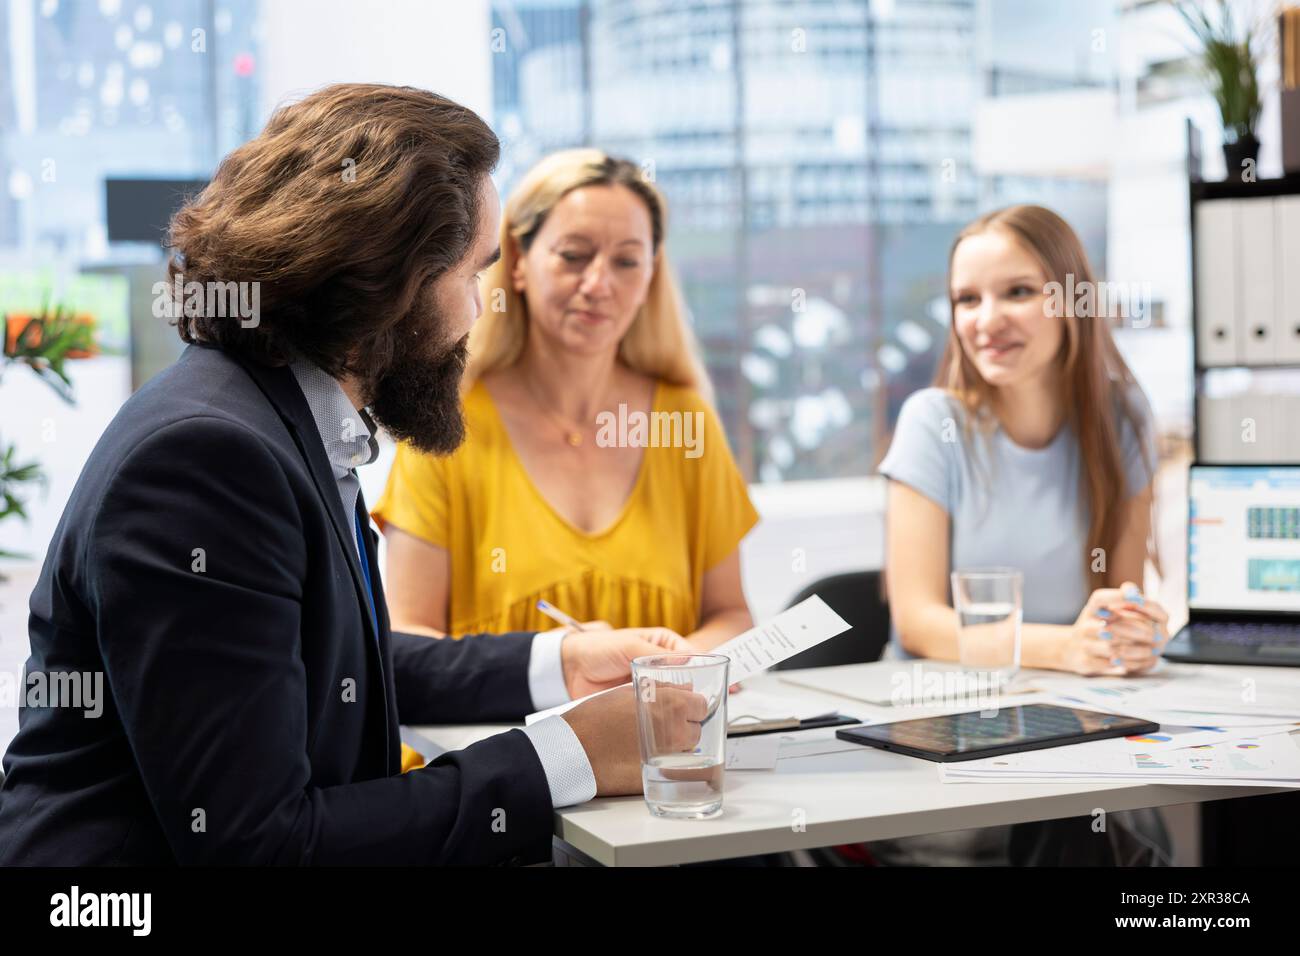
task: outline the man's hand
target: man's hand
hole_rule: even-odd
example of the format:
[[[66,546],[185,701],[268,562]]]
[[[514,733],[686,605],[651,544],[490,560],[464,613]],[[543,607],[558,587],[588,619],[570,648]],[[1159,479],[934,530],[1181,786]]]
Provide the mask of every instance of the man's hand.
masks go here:
[[[561,658],[565,684],[571,698],[575,699],[631,681],[631,661],[638,657],[674,652],[693,653],[693,648],[684,638],[667,628],[641,628],[611,629],[603,622],[587,622],[583,631],[570,631],[561,642]]]
[[[620,687],[595,697],[565,712],[562,716],[574,731],[585,751],[596,779],[598,795],[609,796],[641,793],[643,788],[634,689],[629,687]],[[704,696],[687,689],[658,684],[653,709],[654,739],[659,750],[678,750],[689,753],[699,744],[701,723],[707,715],[708,703]]]

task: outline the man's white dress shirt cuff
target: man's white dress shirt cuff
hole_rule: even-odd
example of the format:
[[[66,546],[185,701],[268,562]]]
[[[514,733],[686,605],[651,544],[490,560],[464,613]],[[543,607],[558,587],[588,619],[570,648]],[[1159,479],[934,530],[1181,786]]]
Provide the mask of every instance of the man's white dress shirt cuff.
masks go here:
[[[545,710],[567,702],[571,699],[564,681],[561,653],[561,645],[567,629],[558,628],[548,631],[540,632],[535,635],[531,647],[528,680],[534,711]]]
[[[594,773],[584,748],[569,724],[562,716],[555,715],[522,728],[534,746],[546,776],[553,807],[559,808],[585,802],[595,797],[597,789]],[[567,629],[560,628],[535,634],[530,651],[529,686],[534,708],[541,711],[571,700],[564,682],[560,646]]]

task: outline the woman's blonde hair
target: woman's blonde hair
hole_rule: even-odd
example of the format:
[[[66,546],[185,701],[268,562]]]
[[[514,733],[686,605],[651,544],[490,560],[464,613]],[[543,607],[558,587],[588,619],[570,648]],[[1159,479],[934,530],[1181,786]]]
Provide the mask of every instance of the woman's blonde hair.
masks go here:
[[[1138,385],[1109,332],[1109,316],[1079,316],[1068,297],[1063,304],[1064,335],[1059,360],[1058,392],[1080,449],[1082,494],[1090,512],[1090,524],[1082,556],[1084,570],[1092,589],[1106,586],[1106,575],[1092,558],[1098,548],[1111,555],[1122,533],[1122,512],[1116,506],[1125,496],[1125,472],[1119,422],[1127,422],[1147,458],[1147,421],[1131,399]],[[986,214],[966,226],[955,239],[949,255],[948,288],[952,318],[946,348],[933,381],[959,400],[968,412],[967,419],[986,425],[991,421],[993,389],[981,376],[958,338],[952,290],[952,261],[962,240],[993,230],[1002,230],[1038,260],[1048,282],[1071,288],[1095,284],[1095,277],[1082,243],[1067,222],[1051,210],[1036,205],[1015,205]],[[1148,555],[1159,569],[1153,523],[1148,536]],[[1146,460],[1147,474],[1154,478],[1156,463]]]
[[[505,206],[500,236],[501,258],[484,273],[481,286],[485,310],[470,334],[469,356],[462,386],[467,390],[484,374],[513,365],[521,357],[527,340],[529,317],[525,297],[515,290],[511,279],[520,254],[525,254],[555,205],[570,192],[584,187],[620,185],[630,190],[647,205],[652,225],[654,271],[645,300],[620,343],[617,356],[630,368],[668,383],[693,388],[711,403],[713,397],[711,383],[700,359],[694,335],[686,321],[685,308],[663,246],[668,214],[663,196],[635,164],[589,147],[556,152],[544,158],[526,175],[509,196]]]

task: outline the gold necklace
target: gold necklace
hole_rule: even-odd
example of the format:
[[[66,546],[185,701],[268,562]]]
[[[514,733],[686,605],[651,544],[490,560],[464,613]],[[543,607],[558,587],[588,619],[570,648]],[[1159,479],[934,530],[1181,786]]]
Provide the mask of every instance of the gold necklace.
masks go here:
[[[542,410],[555,423],[559,425],[565,441],[571,447],[576,449],[583,444],[584,436],[582,430],[573,427],[557,415],[537,393],[529,375],[525,375],[524,379],[526,388]]]

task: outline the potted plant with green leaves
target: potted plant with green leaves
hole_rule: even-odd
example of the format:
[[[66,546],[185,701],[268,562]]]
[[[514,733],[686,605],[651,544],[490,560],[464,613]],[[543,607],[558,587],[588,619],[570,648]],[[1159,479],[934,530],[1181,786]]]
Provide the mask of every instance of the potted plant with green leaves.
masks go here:
[[[95,323],[91,316],[56,305],[52,308],[46,303],[38,313],[11,312],[0,315],[0,379],[9,366],[24,365],[49,384],[64,401],[75,404],[73,386],[65,363],[99,354],[95,338]],[[0,522],[15,518],[25,520],[28,492],[47,480],[36,461],[20,461],[16,447],[0,438]],[[0,558],[22,558],[28,556],[0,549]]]
[[[1171,0],[1200,47],[1196,52],[1220,113],[1224,137],[1223,147],[1228,179],[1253,181],[1253,171],[1259,150],[1257,133],[1262,104],[1257,69],[1261,28],[1239,10],[1235,15],[1230,0]]]

